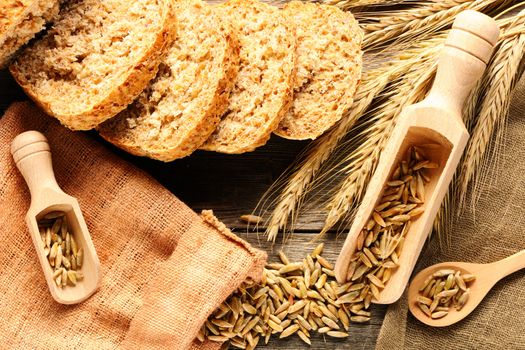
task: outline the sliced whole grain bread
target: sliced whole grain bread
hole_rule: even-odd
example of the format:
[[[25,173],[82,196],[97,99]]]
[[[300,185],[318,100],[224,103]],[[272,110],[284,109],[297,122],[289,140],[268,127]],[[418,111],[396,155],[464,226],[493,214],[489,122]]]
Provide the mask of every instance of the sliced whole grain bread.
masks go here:
[[[39,32],[45,27],[46,23],[54,19],[59,11],[59,0],[0,0],[0,69],[4,68],[22,46],[28,42]]]
[[[217,128],[201,149],[226,153],[241,153],[253,150],[257,147],[265,144],[289,107],[292,99],[292,82],[295,64],[295,51],[296,45],[294,29],[285,19],[280,10],[275,7],[253,0],[230,0],[217,8],[225,18],[229,18],[236,27],[238,34],[240,46],[240,67],[230,99],[228,110],[223,117]]]
[[[361,43],[363,36],[357,22],[350,12],[344,12],[333,6],[293,1],[285,6],[283,10],[288,20],[296,25],[297,45],[297,68],[294,83],[294,98],[292,106],[281,122],[275,133],[280,136],[291,139],[314,139],[319,136],[342,118],[344,112],[350,108],[353,102],[353,97],[361,75],[362,59]]]
[[[169,49],[156,77],[135,102],[117,116],[103,123],[97,128],[103,138],[132,154],[144,156],[163,161],[169,161],[189,155],[203,143],[215,129],[228,105],[228,99],[238,68],[238,44],[235,33],[228,21],[221,21],[211,8],[200,0],[180,0],[175,2],[176,14],[179,23],[177,39]]]
[[[13,76],[29,96],[49,114],[56,117],[63,124],[72,129],[85,130],[90,129],[107,119],[114,116],[129,105],[148,84],[155,75],[168,46],[175,37],[176,27],[176,20],[171,0],[71,0],[65,5],[53,27],[41,39],[24,49],[9,68]]]

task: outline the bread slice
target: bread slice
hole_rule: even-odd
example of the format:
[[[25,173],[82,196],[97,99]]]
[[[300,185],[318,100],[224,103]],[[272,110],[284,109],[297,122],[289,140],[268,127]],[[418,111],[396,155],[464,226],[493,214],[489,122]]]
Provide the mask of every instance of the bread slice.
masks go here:
[[[135,102],[117,116],[99,126],[99,132],[106,140],[131,153],[164,161],[169,161],[189,155],[203,143],[215,129],[228,105],[228,99],[238,68],[238,43],[234,32],[228,22],[220,21],[212,9],[200,0],[180,0],[175,3],[177,17],[179,22],[178,37],[171,47],[156,77]]]
[[[0,69],[3,69],[22,46],[28,42],[39,32],[45,27],[46,23],[52,20],[59,12],[59,0],[3,0],[0,6]]]
[[[241,153],[253,150],[257,147],[265,144],[289,107],[292,96],[292,81],[295,64],[295,50],[296,46],[294,29],[285,19],[278,8],[253,0],[231,0],[217,7],[222,15],[237,26],[240,45],[240,69],[230,99],[228,110],[214,132],[200,149],[229,153]]]
[[[275,133],[280,136],[290,139],[314,139],[319,136],[342,118],[344,112],[350,108],[353,102],[353,97],[361,75],[362,61],[361,43],[363,36],[357,22],[350,12],[344,12],[333,6],[294,1],[287,4],[283,10],[288,20],[296,25],[297,45],[297,70],[294,82],[294,99],[291,108],[281,122]]]
[[[168,45],[174,39],[176,22],[171,0],[136,0],[132,1],[114,0],[72,0],[65,5],[53,27],[42,38],[26,48],[10,67],[11,73],[29,96],[49,114],[56,117],[63,124],[72,129],[87,130],[115,115],[133,101],[155,75]]]

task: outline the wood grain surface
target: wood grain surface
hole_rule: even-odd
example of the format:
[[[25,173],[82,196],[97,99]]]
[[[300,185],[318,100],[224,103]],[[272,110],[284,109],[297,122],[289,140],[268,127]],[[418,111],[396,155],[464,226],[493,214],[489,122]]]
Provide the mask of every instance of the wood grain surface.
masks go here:
[[[238,235],[255,246],[268,252],[270,261],[277,261],[277,251],[281,248],[280,244],[271,245],[261,236],[252,231],[246,230],[246,225],[239,220],[240,215],[251,213],[263,194],[292,162],[308,143],[308,141],[292,141],[273,136],[267,144],[253,152],[240,155],[227,155],[198,151],[189,157],[170,163],[164,163],[130,155],[106,143],[94,132],[88,132],[90,136],[96,138],[122,157],[150,174],[179,198],[197,212],[203,209],[213,209],[215,214]],[[373,349],[386,311],[385,306],[372,306],[372,320],[367,324],[352,324],[349,338],[342,340],[337,340],[319,335],[313,335],[311,349]],[[283,248],[291,260],[301,260],[316,244],[311,242],[313,235],[321,229],[324,217],[322,211],[313,212],[306,218],[301,218],[298,225],[299,229]],[[6,70],[0,70],[0,115],[14,101],[28,100]],[[304,349],[309,347],[297,337],[292,336],[284,340],[272,338],[267,346],[258,346],[262,349]],[[325,256],[334,263],[345,238],[337,238],[333,233],[328,235],[325,241]],[[286,1],[265,1],[279,5]],[[211,0],[210,3],[220,3],[222,0]]]
[[[347,339],[339,340],[335,340],[327,336],[323,336],[312,332],[312,345],[309,349],[373,349],[386,311],[386,307],[382,305],[372,305],[372,317],[369,323],[365,324],[352,324],[350,328],[350,335]],[[306,254],[315,248],[318,243],[311,240],[312,234],[299,233],[293,235],[283,249],[291,262],[302,261]],[[280,261],[277,254],[281,247],[280,245],[273,246],[262,237],[258,239],[257,235],[245,232],[237,232],[237,234],[251,243],[255,246],[268,252],[269,256],[269,261]],[[297,337],[293,336],[289,339],[281,340],[272,338],[267,347],[260,347],[266,349],[304,349],[309,347]],[[323,256],[334,264],[343,242],[332,234],[324,241],[325,245]]]
[[[277,261],[277,251],[281,248],[281,244],[270,245],[264,237],[246,229],[246,225],[239,220],[239,216],[251,212],[264,192],[293,161],[299,152],[306,146],[307,142],[290,141],[273,136],[269,143],[254,152],[241,155],[225,155],[199,151],[189,157],[170,163],[163,163],[129,155],[107,144],[113,151],[150,174],[194,210],[213,209],[216,215],[236,233],[257,247],[270,253],[269,261]],[[371,321],[367,324],[352,324],[350,337],[343,340],[336,340],[318,335],[313,336],[311,349],[373,349],[386,310],[385,306],[373,306]],[[311,242],[314,234],[322,228],[322,211],[303,219],[301,223],[301,231],[295,233],[283,249],[292,260],[302,259],[316,244]],[[12,102],[28,99],[5,70],[0,72],[0,108],[2,113]],[[268,345],[259,347],[266,349],[303,349],[308,346],[294,336],[283,340],[273,338]],[[343,243],[343,239],[332,233],[328,235],[325,241],[326,246],[324,255],[334,263]],[[90,136],[105,142],[94,132],[89,132]]]

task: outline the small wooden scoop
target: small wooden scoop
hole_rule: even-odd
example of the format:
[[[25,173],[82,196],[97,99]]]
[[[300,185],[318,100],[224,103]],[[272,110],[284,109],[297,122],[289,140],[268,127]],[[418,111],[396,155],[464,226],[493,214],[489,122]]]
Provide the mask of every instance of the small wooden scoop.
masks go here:
[[[356,249],[356,240],[382,196],[383,188],[402,158],[410,147],[417,146],[422,149],[431,161],[438,164],[438,169],[429,169],[430,181],[425,187],[425,201],[423,214],[413,221],[406,236],[398,267],[380,295],[380,300],[373,299],[373,303],[388,304],[395,302],[403,293],[424,243],[432,227],[433,222],[464,149],[469,136],[461,118],[463,103],[472,88],[483,73],[499,35],[499,30],[495,21],[486,15],[473,11],[465,11],[457,16],[439,59],[437,73],[433,86],[429,94],[422,102],[405,108],[400,115],[399,120],[382,154],[376,170],[368,186],[367,191],[358,210],[335,267],[336,278],[341,284],[346,281],[349,263]]]
[[[525,250],[499,261],[488,264],[479,264],[459,262],[447,262],[434,265],[427,268],[418,273],[413,279],[410,285],[408,293],[409,308],[413,315],[422,322],[428,325],[436,327],[442,327],[451,325],[461,320],[470,314],[479,304],[497,282],[503,278],[517,271],[525,268]],[[428,276],[441,269],[452,269],[461,271],[462,274],[472,274],[476,276],[476,280],[469,284],[470,291],[468,300],[460,311],[456,311],[452,306],[449,312],[445,317],[437,319],[433,319],[427,316],[417,305],[416,299],[419,293],[419,289]]]
[[[51,294],[56,301],[63,304],[75,304],[83,301],[93,294],[98,287],[100,278],[99,267],[99,261],[87,227],[76,199],[63,192],[57,183],[53,172],[50,149],[46,137],[37,131],[28,131],[17,136],[13,141],[11,147],[11,153],[16,164],[28,185],[31,195],[31,204],[26,217],[26,221]],[[64,212],[70,229],[75,239],[84,252],[84,257],[81,271],[85,278],[74,286],[58,287],[53,279],[53,271],[45,254],[41,241],[42,241],[37,223],[47,214],[54,211]]]

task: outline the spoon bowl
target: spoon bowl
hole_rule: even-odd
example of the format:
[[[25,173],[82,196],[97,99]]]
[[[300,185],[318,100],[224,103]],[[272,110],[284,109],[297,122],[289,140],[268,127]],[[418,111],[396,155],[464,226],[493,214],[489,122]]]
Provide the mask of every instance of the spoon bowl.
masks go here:
[[[469,315],[482,301],[496,283],[503,278],[516,271],[525,268],[525,250],[499,261],[488,264],[480,264],[460,262],[446,262],[437,264],[429,267],[421,271],[413,278],[408,290],[408,296],[409,308],[412,314],[420,321],[430,326],[437,327],[443,327],[451,325],[460,321]],[[470,294],[469,298],[465,304],[459,311],[452,307],[447,315],[438,319],[433,319],[426,315],[418,306],[417,298],[419,294],[419,289],[427,278],[434,273],[442,269],[448,269],[459,270],[462,275],[469,274],[476,276],[475,280],[469,283]]]

